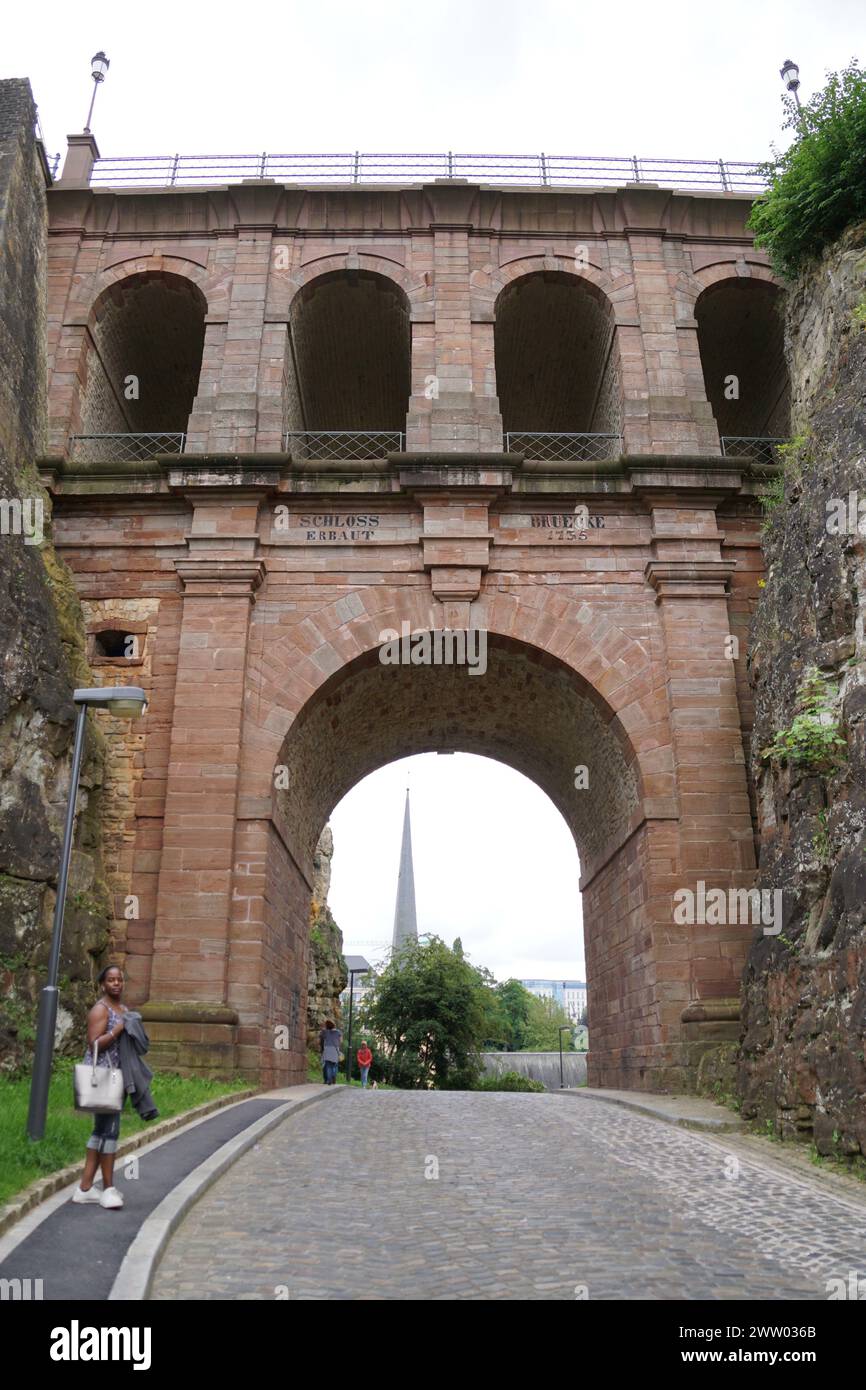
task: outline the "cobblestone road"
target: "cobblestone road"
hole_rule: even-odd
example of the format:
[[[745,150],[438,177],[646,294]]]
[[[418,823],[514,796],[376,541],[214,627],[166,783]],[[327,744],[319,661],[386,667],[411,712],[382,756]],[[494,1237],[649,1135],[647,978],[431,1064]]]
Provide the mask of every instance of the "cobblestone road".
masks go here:
[[[826,1279],[866,1273],[866,1209],[818,1190],[817,1185],[736,1155],[736,1142],[714,1141],[601,1102],[550,1095],[354,1091],[291,1117],[248,1153],[203,1197],[176,1233],[156,1276],[152,1297],[160,1299],[576,1299],[827,1299]]]

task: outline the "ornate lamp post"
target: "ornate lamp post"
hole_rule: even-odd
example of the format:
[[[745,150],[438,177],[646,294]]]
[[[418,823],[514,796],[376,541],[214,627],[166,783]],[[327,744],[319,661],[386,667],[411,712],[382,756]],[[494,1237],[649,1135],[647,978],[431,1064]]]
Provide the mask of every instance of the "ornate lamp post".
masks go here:
[[[103,51],[98,51],[91,60],[91,74],[94,84],[93,91],[84,132],[90,134],[90,126],[98,87],[104,80],[108,70],[110,62]]]
[[[798,111],[802,110],[798,92],[800,84],[798,65],[789,59],[786,59],[780,71],[780,75],[788,91],[793,93],[797,105]]]

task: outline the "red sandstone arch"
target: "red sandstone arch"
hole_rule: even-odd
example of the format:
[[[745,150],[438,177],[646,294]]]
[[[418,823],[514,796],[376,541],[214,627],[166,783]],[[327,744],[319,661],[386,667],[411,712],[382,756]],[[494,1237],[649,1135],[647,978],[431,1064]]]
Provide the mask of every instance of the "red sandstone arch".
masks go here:
[[[198,289],[204,300],[206,314],[220,317],[228,314],[229,300],[229,287],[224,274],[209,270],[195,260],[172,253],[164,254],[157,249],[151,254],[133,256],[117,262],[94,276],[91,280],[85,279],[72,294],[65,314],[65,318],[91,316],[106,292],[114,286],[135,277],[162,273],[187,281]]]
[[[600,297],[598,302],[609,304],[615,320],[622,318],[632,321],[638,313],[633,279],[628,273],[620,272],[612,275],[592,259],[593,254],[600,258],[599,250],[587,245],[588,260],[581,261],[579,270],[574,258],[548,253],[539,253],[523,256],[473,275],[473,287],[479,307],[493,313],[496,301],[504,288],[523,277],[541,272],[554,272],[569,277]]]
[[[71,432],[85,434],[186,432],[201,368],[208,303],[199,283],[204,274],[197,267],[195,279],[166,268],[162,258],[147,258],[131,271],[129,261],[106,272],[104,285],[89,309],[86,332],[80,344]],[[137,379],[136,395],[128,397],[124,385],[130,375]]]
[[[374,274],[390,282],[404,294],[413,312],[422,305],[432,302],[432,287],[430,278],[412,275],[398,261],[361,250],[328,253],[291,270],[284,271],[280,279],[274,276],[274,287],[269,302],[269,310],[275,314],[288,313],[295,298],[313,281],[340,272],[350,274],[359,270]]]
[[[628,819],[630,828],[645,814],[675,814],[669,722],[661,676],[649,650],[588,604],[545,588],[527,602],[501,591],[478,603],[476,621],[498,646],[533,651],[536,664],[566,671],[580,699],[592,706],[599,729],[607,730],[624,767],[633,768],[634,785],[640,790],[647,782],[653,789],[648,798],[640,791],[638,809]],[[427,591],[399,586],[353,591],[351,602],[342,594],[287,630],[275,630],[267,618],[268,591],[266,586],[253,614],[248,669],[250,737],[242,774],[245,788],[256,799],[272,795],[274,766],[281,762],[283,745],[305,710],[310,712],[351,669],[361,669],[376,660],[384,629],[400,631],[404,622],[414,631],[442,627],[441,609]],[[306,874],[318,825],[294,848]],[[590,871],[595,857],[584,848],[584,870]]]
[[[413,631],[441,626],[430,594],[396,586],[387,595],[373,589],[342,596],[277,636],[267,617],[267,586],[256,608],[250,637],[242,784],[244,800],[269,812],[249,830],[244,852],[264,888],[256,936],[270,965],[269,998],[278,1017],[306,946],[313,852],[320,831],[337,801],[370,771],[407,754],[445,748],[492,756],[529,776],[551,797],[572,830],[582,862],[590,980],[594,988],[592,1024],[599,1048],[612,1066],[618,1037],[628,1034],[648,1066],[667,1037],[653,1006],[655,967],[650,942],[653,918],[667,911],[667,900],[655,901],[647,880],[653,844],[670,854],[670,828],[676,815],[664,690],[654,688],[659,675],[646,648],[579,602],[543,592],[538,607],[502,594],[478,611],[489,627],[488,673],[472,677],[465,668],[384,666],[377,655],[383,632],[408,620]],[[261,1017],[260,1004],[251,1004],[244,958],[229,966],[228,1001],[249,1024]],[[251,871],[244,869],[234,881],[238,940],[243,938]],[[265,1026],[259,1066],[274,1067]],[[589,788],[575,786],[576,767],[589,769]]]
[[[324,431],[341,430],[404,431],[411,387],[411,310],[407,294],[391,277],[359,266],[324,271],[308,279],[291,299],[284,371],[284,417],[291,430]]]
[[[615,307],[595,278],[553,268],[546,265],[510,278],[497,295],[494,308],[497,393],[505,431],[620,434],[623,414],[622,377]]]
[[[694,305],[699,350],[706,392],[721,436],[758,437],[787,437],[790,425],[790,383],[784,355],[784,333],[781,315],[783,291],[766,267],[752,267],[763,273],[744,276],[725,274],[723,266],[711,266],[701,272],[703,288]],[[736,388],[737,398],[729,399],[726,392]],[[736,386],[724,386],[736,377]]]

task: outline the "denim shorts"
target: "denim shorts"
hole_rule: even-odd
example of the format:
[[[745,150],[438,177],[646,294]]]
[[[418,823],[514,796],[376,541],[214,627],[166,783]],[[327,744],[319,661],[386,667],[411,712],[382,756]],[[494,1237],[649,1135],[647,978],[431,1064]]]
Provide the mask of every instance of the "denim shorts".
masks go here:
[[[94,1117],[94,1126],[93,1131],[86,1144],[87,1149],[94,1149],[103,1154],[114,1154],[117,1150],[120,1128],[121,1111],[97,1114]]]

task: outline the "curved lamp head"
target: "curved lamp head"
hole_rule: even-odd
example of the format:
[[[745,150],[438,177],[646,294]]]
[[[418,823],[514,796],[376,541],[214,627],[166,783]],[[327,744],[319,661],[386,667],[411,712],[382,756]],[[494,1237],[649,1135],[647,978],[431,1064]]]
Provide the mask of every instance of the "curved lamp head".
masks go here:
[[[76,705],[107,709],[116,716],[136,718],[143,714],[148,706],[144,690],[138,687],[101,687],[99,688],[79,688],[74,691],[73,699]]]
[[[98,51],[91,60],[91,74],[94,81],[98,83],[104,80],[111,62],[109,61],[103,51]]]
[[[799,86],[799,66],[790,59],[786,59],[780,71],[780,75],[788,90],[795,91]]]

